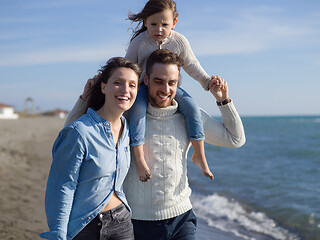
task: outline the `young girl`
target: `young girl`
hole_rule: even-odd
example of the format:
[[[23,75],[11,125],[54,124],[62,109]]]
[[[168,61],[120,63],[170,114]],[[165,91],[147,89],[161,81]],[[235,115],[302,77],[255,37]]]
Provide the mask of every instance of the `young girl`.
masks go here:
[[[125,58],[126,58],[138,63],[144,71],[139,82],[143,82],[142,78],[145,74],[146,61],[149,55],[154,51],[158,49],[167,49],[172,51],[179,55],[184,61],[183,69],[192,77],[200,83],[205,90],[209,90],[212,84],[210,76],[205,72],[196,58],[190,46],[188,41],[184,36],[173,30],[178,20],[178,13],[176,9],[176,3],[172,0],[149,0],[144,7],[142,11],[136,14],[129,14],[129,19],[133,22],[138,22],[137,28],[132,37]],[[201,168],[203,175],[213,179],[213,175],[210,170],[207,163],[204,151],[204,132],[199,108],[188,93],[179,87],[175,98],[178,103],[178,108],[185,118],[187,129],[194,151],[192,158],[193,162]],[[147,181],[151,177],[150,172],[144,157],[143,149],[145,130],[145,117],[147,109],[148,100],[147,93],[147,87],[141,83],[136,102],[130,111],[130,122],[129,120],[130,130],[131,144],[137,164],[139,175],[141,181]]]
[[[77,240],[122,239],[134,239],[133,230],[128,204],[122,186],[130,165],[130,140],[126,119],[121,115],[132,106],[137,94],[138,82],[141,72],[140,66],[132,61],[122,58],[112,58],[102,69],[96,84],[92,88],[87,100],[89,109],[86,114],[62,129],[54,144],[52,151],[53,159],[47,184],[45,206],[48,224],[50,231],[39,235],[45,239]]]

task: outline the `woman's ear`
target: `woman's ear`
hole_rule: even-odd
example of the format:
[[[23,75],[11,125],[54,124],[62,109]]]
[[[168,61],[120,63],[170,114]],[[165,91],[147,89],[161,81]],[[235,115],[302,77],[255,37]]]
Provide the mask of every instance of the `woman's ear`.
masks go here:
[[[101,91],[104,95],[105,94],[106,88],[106,84],[102,82],[101,83]]]
[[[176,18],[173,23],[172,30],[175,28],[177,21],[178,23],[178,18]]]

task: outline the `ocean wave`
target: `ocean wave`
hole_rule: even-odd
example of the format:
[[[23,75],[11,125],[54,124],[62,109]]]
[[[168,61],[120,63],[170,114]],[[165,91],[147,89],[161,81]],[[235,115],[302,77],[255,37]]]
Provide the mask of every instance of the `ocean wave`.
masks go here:
[[[261,212],[251,211],[233,199],[229,199],[223,196],[216,194],[204,196],[193,194],[192,199],[193,208],[199,218],[201,218],[206,221],[209,226],[219,229],[222,231],[232,233],[236,236],[245,239],[253,240],[256,239],[268,239],[291,240],[299,240],[299,237],[280,226],[273,220]]]
[[[293,118],[292,120],[293,122],[304,123],[320,123],[320,118],[318,117],[314,117],[310,116],[312,117],[301,117]]]

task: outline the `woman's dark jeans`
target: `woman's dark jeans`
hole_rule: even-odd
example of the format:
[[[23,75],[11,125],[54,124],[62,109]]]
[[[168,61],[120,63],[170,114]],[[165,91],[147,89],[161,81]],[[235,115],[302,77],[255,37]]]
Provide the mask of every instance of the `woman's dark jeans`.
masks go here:
[[[101,213],[96,217],[73,239],[76,240],[89,240],[87,239],[94,240],[133,240],[134,236],[130,213],[124,204],[122,204],[110,210]]]

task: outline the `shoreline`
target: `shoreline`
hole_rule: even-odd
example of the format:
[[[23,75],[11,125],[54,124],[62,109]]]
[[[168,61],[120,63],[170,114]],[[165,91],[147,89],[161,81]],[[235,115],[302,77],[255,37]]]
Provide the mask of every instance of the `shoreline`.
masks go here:
[[[212,237],[212,239],[223,240],[243,240],[243,238],[240,238],[231,233],[229,233],[225,232],[213,227],[208,226],[208,225],[202,218],[198,217],[197,218],[197,222],[196,239],[199,240],[208,240],[208,236]],[[197,215],[196,213],[195,211],[195,215]]]

